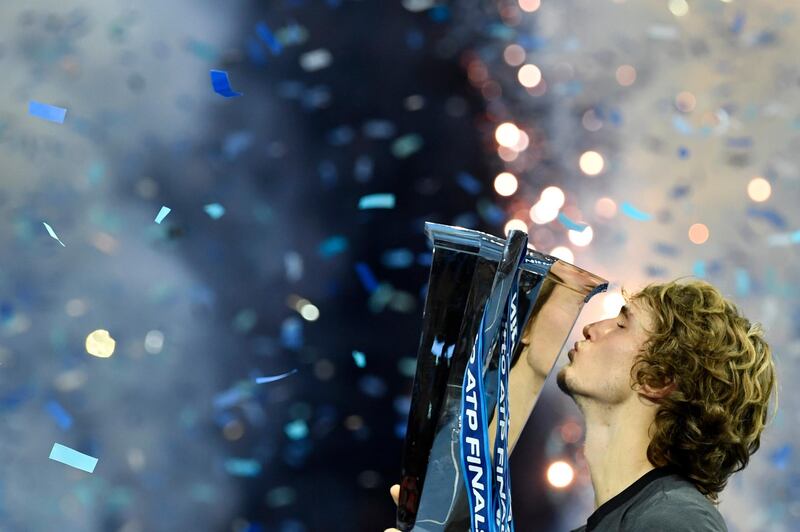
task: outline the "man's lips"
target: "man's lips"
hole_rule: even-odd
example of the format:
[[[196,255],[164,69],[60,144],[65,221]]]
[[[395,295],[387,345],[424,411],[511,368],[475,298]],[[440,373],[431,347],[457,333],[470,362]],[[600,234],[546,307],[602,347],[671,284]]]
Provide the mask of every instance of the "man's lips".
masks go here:
[[[573,359],[574,355],[577,351],[578,346],[578,342],[577,341],[574,345],[574,347],[568,351],[568,357],[570,361],[570,363]]]

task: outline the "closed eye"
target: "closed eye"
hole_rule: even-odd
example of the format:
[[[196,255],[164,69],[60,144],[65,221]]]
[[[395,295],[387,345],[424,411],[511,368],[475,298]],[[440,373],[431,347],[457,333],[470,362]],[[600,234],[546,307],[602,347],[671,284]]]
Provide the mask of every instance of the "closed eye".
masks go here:
[[[619,323],[617,324],[619,328],[626,328],[621,324]]]

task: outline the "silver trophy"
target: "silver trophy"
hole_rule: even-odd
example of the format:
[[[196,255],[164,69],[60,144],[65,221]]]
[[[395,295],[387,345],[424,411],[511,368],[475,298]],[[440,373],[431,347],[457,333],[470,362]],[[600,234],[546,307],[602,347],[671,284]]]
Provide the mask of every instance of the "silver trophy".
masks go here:
[[[434,246],[408,422],[403,451],[397,528],[404,531],[513,531],[507,457],[533,409],[543,385],[583,307],[592,296],[607,289],[607,281],[560,259],[537,252],[528,245],[526,233],[512,230],[506,240],[479,231],[427,222],[424,230]]]

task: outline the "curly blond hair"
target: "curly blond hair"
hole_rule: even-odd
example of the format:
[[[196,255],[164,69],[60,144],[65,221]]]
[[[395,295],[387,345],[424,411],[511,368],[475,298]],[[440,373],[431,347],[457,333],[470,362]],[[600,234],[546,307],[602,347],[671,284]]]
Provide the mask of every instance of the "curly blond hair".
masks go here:
[[[665,283],[651,283],[632,296],[622,287],[622,293],[626,300],[643,303],[651,315],[653,326],[631,370],[632,383],[661,387],[675,384],[674,389],[658,401],[652,438],[647,450],[648,460],[656,467],[671,465],[689,478],[710,502],[719,504],[718,496],[732,474],[743,469],[760,445],[760,436],[767,422],[768,401],[775,387],[775,366],[760,323],[753,324],[710,283],[696,280],[681,284],[677,280]],[[777,389],[775,397],[777,411]]]

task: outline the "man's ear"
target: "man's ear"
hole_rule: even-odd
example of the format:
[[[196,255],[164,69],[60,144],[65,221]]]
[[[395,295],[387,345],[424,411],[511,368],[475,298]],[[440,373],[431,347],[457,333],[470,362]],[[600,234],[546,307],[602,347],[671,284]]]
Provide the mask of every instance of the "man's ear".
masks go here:
[[[638,391],[650,400],[657,401],[662,399],[674,391],[677,387],[677,382],[671,381],[660,387],[655,387],[648,384],[642,384]]]

